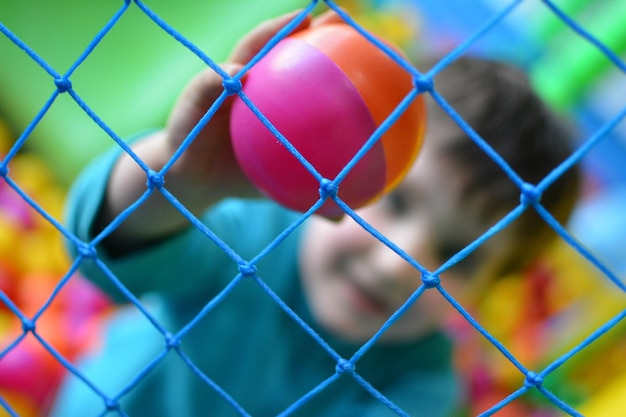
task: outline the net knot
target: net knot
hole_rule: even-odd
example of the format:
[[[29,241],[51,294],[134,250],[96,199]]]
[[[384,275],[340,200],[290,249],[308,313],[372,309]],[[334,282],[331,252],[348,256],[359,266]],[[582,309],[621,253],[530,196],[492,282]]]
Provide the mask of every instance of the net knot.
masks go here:
[[[422,274],[422,282],[424,286],[428,289],[436,287],[440,285],[440,279],[439,275],[428,272]]]
[[[25,333],[32,332],[34,332],[36,327],[36,323],[32,320],[25,318],[22,321],[22,328]]]
[[[543,378],[539,375],[536,373],[531,371],[527,373],[526,378],[524,385],[528,388],[536,387],[540,387],[543,383]]]
[[[108,398],[106,398],[105,401],[105,405],[107,410],[110,411],[118,411],[120,410],[120,406],[119,402],[114,399]]]
[[[60,78],[56,78],[54,81],[55,84],[59,93],[64,93],[71,89],[72,88],[72,84],[70,80],[66,78],[62,77]]]
[[[338,186],[332,181],[326,178],[323,178],[320,182],[320,186],[319,190],[320,196],[324,199],[328,197],[332,198],[337,196],[338,190]]]
[[[96,257],[97,253],[95,247],[86,243],[82,242],[77,245],[77,249],[80,256],[84,258],[91,259]]]
[[[149,189],[153,189],[156,188],[161,189],[163,186],[165,182],[163,175],[151,169],[147,172],[147,185]]]
[[[414,78],[413,82],[415,86],[419,93],[429,92],[433,90],[434,86],[433,79],[424,75],[419,75]]]
[[[4,163],[0,163],[0,175],[1,177],[5,177],[8,175],[9,171],[9,169],[6,163],[2,162]]]
[[[336,368],[336,372],[340,374],[344,374],[346,373],[350,374],[354,373],[355,369],[355,365],[351,362],[350,361],[343,358],[340,358],[337,362]]]
[[[538,203],[541,198],[541,193],[535,185],[528,183],[524,183],[521,188],[521,192],[520,201],[525,207],[530,205],[534,205]]]
[[[174,335],[169,332],[165,334],[165,340],[166,348],[169,350],[174,349],[179,347],[181,343],[180,339]]]
[[[242,263],[238,265],[239,272],[245,277],[249,277],[254,276],[257,272],[257,270],[255,266],[249,263]]]
[[[235,78],[229,77],[230,78],[225,78],[222,83],[223,86],[226,92],[229,96],[232,95],[238,94],[241,90],[242,88],[242,84],[240,80]]]

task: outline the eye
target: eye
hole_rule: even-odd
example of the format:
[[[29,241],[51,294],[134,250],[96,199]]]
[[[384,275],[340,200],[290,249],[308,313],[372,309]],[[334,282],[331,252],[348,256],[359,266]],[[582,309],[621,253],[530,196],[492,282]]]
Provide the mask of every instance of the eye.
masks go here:
[[[386,209],[392,214],[396,216],[403,216],[409,213],[411,209],[410,203],[408,195],[400,190],[394,190],[386,195],[383,200]]]
[[[464,249],[466,245],[460,244],[455,244],[453,243],[445,244],[446,243],[439,245],[436,255],[437,255],[440,262],[447,262],[451,258],[456,255]],[[477,266],[477,257],[476,253],[472,252],[452,267],[454,269],[465,272],[472,272]]]
[[[441,262],[445,262],[462,250],[464,248],[462,245],[452,244],[441,244],[437,249],[437,256]]]

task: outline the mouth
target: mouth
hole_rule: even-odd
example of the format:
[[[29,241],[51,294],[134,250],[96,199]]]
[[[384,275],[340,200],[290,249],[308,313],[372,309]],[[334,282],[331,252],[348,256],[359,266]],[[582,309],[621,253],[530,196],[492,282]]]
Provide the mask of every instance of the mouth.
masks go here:
[[[366,272],[359,274],[358,268],[353,267],[349,268],[345,267],[341,272],[343,286],[345,298],[349,306],[361,314],[369,316],[388,317],[394,310],[392,304],[381,292],[375,285],[368,285],[367,282],[376,283],[378,279],[365,274],[371,274],[371,272]]]
[[[403,303],[402,294],[398,294],[399,288],[392,277],[385,277],[364,259],[361,254],[349,253],[338,251],[335,256],[331,265],[331,274],[335,276],[340,285],[338,289],[346,307],[350,309],[356,314],[370,320],[387,320]]]
[[[346,284],[348,301],[354,309],[361,313],[369,316],[388,317],[391,309],[384,299],[373,291],[351,281],[347,281]]]

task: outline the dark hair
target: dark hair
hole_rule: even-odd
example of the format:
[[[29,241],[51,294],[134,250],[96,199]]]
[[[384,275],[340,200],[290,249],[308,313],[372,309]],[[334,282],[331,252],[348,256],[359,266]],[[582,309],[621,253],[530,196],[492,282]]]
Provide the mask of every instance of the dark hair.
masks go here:
[[[472,128],[485,141],[496,151],[525,182],[535,185],[571,154],[574,141],[572,129],[546,105],[534,91],[525,72],[510,64],[479,58],[461,57],[434,76],[434,88]],[[481,195],[482,209],[487,218],[512,209],[520,203],[521,191],[497,164],[473,141],[466,138],[450,141],[450,146],[443,150],[444,156],[463,169],[467,182],[464,198],[469,199]],[[551,229],[533,208],[528,208],[520,218],[512,224],[519,242],[500,267],[499,275],[517,271],[527,266],[550,241]],[[540,202],[562,225],[567,221],[577,199],[580,181],[578,169],[574,167],[567,171],[542,194]],[[444,126],[445,134],[467,136],[435,102],[430,102],[431,126]],[[447,122],[441,124],[441,118],[448,118]]]

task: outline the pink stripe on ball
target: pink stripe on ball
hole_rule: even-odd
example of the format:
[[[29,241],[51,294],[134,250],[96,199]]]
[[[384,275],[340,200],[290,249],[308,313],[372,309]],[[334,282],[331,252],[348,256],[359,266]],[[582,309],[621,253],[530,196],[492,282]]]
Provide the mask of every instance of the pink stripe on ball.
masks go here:
[[[323,177],[333,179],[354,156],[375,130],[376,125],[365,103],[350,81],[337,65],[321,52],[299,40],[287,39],[281,42],[251,69],[242,90],[267,118]],[[319,183],[258,119],[240,98],[233,103],[231,129],[234,151],[244,172],[259,189],[278,202],[294,210],[305,211],[319,199]],[[379,141],[360,161],[339,186],[339,197],[350,205],[357,207],[369,202],[385,188],[386,172],[384,150]],[[329,199],[318,213],[330,217],[338,217],[343,211]]]

